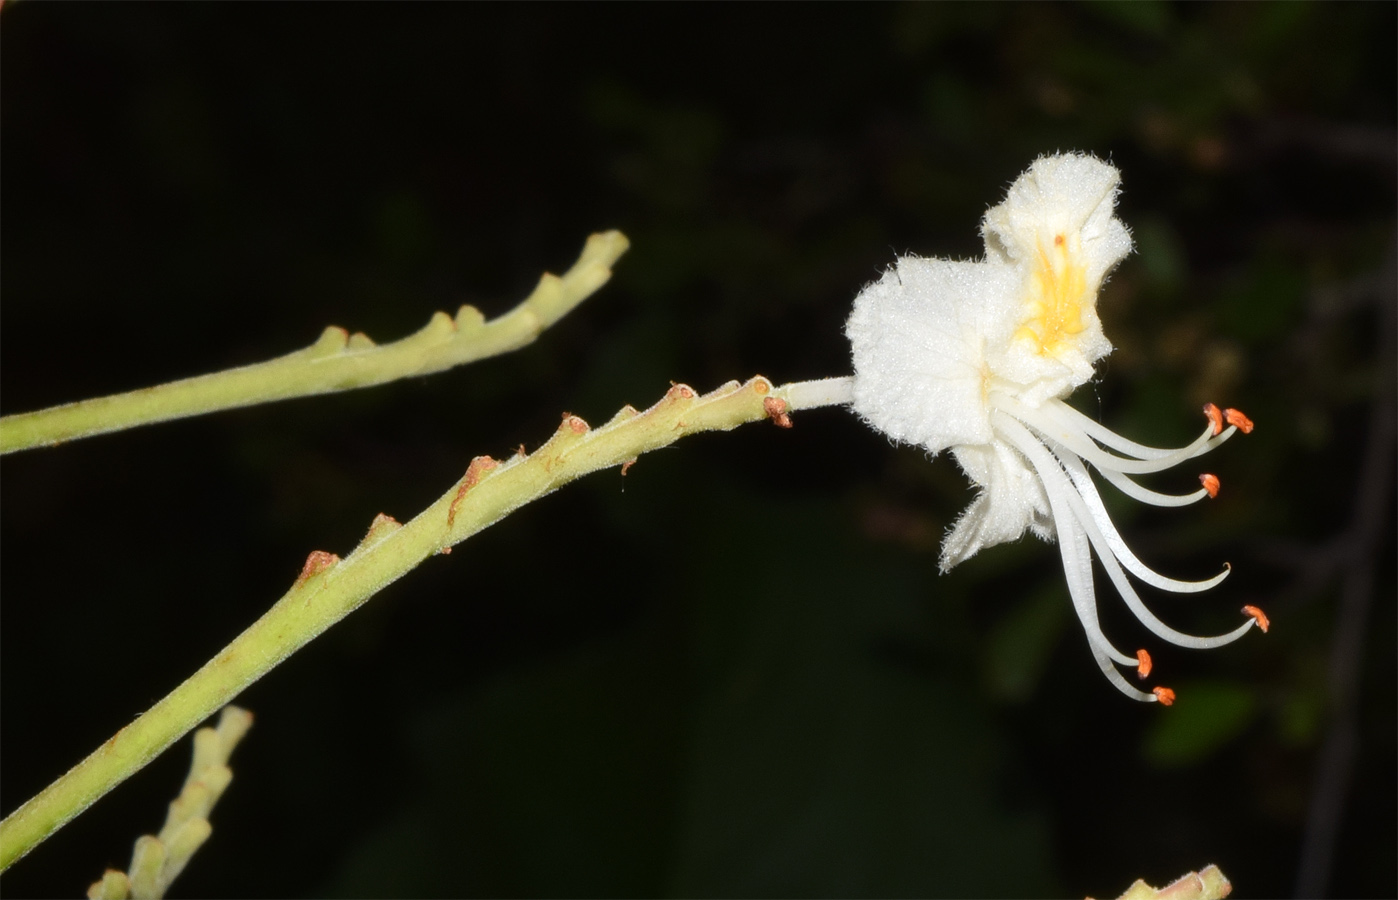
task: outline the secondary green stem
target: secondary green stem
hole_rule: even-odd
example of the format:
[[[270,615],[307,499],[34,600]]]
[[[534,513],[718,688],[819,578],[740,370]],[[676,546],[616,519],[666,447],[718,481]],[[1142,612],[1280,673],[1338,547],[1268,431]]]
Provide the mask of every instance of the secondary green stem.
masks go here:
[[[294,397],[342,391],[435,372],[523,347],[609,280],[612,265],[628,247],[628,241],[618,230],[591,235],[577,262],[561,277],[546,273],[533,293],[513,310],[487,323],[476,308],[463,305],[454,318],[438,311],[423,329],[398,341],[380,346],[361,333],[352,334],[336,326],[328,327],[314,345],[273,360],[138,390],[0,418],[0,454],[187,416]]]
[[[381,513],[354,551],[344,559],[323,551],[313,551],[292,588],[265,614],[186,681],[63,776],[0,822],[0,872],[19,858],[289,656],[431,555],[442,553],[524,505],[589,472],[634,461],[637,456],[697,432],[728,429],[766,418],[788,427],[790,410],[848,402],[848,378],[775,387],[760,375],[743,384],[733,381],[702,397],[683,383],[674,385],[656,405],[641,413],[628,406],[595,431],[577,416],[565,415],[557,432],[535,452],[498,462],[487,457],[473,458],[463,477],[432,505],[404,526]]]

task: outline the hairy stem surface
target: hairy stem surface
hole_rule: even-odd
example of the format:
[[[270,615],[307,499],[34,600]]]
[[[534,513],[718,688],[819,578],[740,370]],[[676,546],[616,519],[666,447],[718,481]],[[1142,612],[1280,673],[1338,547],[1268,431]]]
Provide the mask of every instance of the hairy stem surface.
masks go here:
[[[523,347],[608,281],[612,265],[626,250],[629,242],[619,230],[591,235],[576,263],[561,277],[546,273],[530,296],[509,312],[488,322],[476,308],[463,305],[454,317],[438,311],[422,330],[395,342],[379,346],[362,333],[351,334],[337,326],[328,327],[313,345],[274,360],[128,392],[0,418],[0,454],[86,437],[141,425],[277,400],[348,390],[435,372]]]
[[[605,425],[594,430],[579,417],[566,415],[555,434],[533,453],[498,462],[486,456],[473,459],[462,478],[428,508],[404,525],[380,513],[359,545],[344,559],[324,551],[312,551],[294,585],[272,608],[193,675],[59,779],[0,822],[0,872],[155,757],[267,672],[432,554],[443,553],[523,505],[593,471],[634,461],[639,455],[700,431],[723,430],[767,418],[788,428],[790,410],[847,402],[846,380],[802,383],[776,387],[759,375],[744,384],[733,381],[702,397],[685,384],[673,385],[660,401],[643,413],[626,406]]]

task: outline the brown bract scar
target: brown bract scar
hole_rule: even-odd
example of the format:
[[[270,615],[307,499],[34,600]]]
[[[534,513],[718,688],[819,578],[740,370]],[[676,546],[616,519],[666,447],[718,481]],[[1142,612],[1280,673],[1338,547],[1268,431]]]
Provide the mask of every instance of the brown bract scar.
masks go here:
[[[639,457],[634,457],[622,463],[620,471],[622,476],[626,476],[629,470],[637,461]]]
[[[395,518],[385,513],[380,512],[374,518],[365,536],[361,541],[361,544],[372,541],[388,532],[396,530],[402,526]]]
[[[588,423],[580,417],[564,411],[560,424],[553,435],[540,450],[550,450],[542,458],[542,464],[545,472],[552,472],[554,466],[562,460],[564,455],[577,439],[589,433],[591,429]]]
[[[685,384],[672,382],[672,386],[665,394],[664,400],[673,403],[695,399],[697,394],[691,387]],[[673,425],[673,430],[680,430],[689,427],[682,417]]]
[[[784,399],[776,397],[764,397],[763,406],[768,416],[777,427],[792,428],[793,424],[787,410],[787,404]]]
[[[473,458],[457,491],[448,509],[447,523],[449,527],[453,524],[458,506],[469,490],[477,484],[484,473],[497,467],[499,462],[488,456],[479,456]]]
[[[308,555],[301,571],[297,578],[294,586],[299,586],[312,577],[339,562],[341,558],[336,554],[320,550],[315,550]]]

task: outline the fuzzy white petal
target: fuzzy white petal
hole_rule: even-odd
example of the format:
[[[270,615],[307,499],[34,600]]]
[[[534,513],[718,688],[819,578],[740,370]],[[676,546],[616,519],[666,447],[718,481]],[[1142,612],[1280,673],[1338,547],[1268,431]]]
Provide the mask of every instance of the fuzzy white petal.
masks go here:
[[[1073,153],[1039,157],[1012,185],[1004,202],[988,210],[981,225],[989,256],[1009,262],[1022,262],[1033,259],[1043,235],[1080,234],[1093,289],[1097,288],[1109,270],[1128,254],[1132,247],[1129,231],[1113,214],[1120,181],[1118,169],[1091,156]]]
[[[1002,442],[992,444],[961,446],[954,449],[953,454],[965,473],[982,488],[982,492],[963,513],[944,541],[940,563],[941,569],[945,572],[984,548],[1015,540],[1031,527],[1040,535],[1046,537],[1052,535],[1052,520],[1041,482],[1017,452]]]
[[[983,387],[986,374],[985,349],[988,343],[1004,342],[1014,326],[1007,309],[1013,301],[1020,275],[1009,266],[904,257],[878,281],[866,287],[858,296],[846,327],[855,366],[854,409],[872,426],[901,441],[922,445],[934,453],[958,444],[985,444],[993,439]]]

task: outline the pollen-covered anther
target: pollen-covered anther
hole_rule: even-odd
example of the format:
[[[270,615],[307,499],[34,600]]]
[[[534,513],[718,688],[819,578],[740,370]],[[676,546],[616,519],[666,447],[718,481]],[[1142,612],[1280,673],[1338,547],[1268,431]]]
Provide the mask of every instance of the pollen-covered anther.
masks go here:
[[[1252,432],[1254,428],[1254,424],[1245,414],[1238,410],[1233,408],[1229,408],[1223,411],[1224,419],[1244,434],[1248,434]]]
[[[1158,702],[1165,706],[1170,706],[1175,702],[1176,696],[1175,692],[1168,687],[1158,686],[1152,691]]]
[[[1245,605],[1242,609],[1243,613],[1253,618],[1263,633],[1267,633],[1270,625],[1269,620],[1265,613],[1258,607],[1250,605]]]
[[[1217,476],[1208,473],[1204,473],[1199,476],[1200,482],[1210,498],[1216,498],[1220,489],[1221,483]]]
[[[787,404],[785,400],[777,397],[766,397],[763,401],[763,407],[768,416],[778,427],[791,428],[793,424],[787,410]]]
[[[1214,403],[1206,403],[1203,408],[1203,412],[1209,420],[1212,426],[1212,433],[1216,436],[1222,432],[1223,428],[1223,412]]]
[[[1150,655],[1145,649],[1139,649],[1136,654],[1137,658],[1137,677],[1143,680],[1148,677],[1152,669],[1153,665]]]

